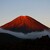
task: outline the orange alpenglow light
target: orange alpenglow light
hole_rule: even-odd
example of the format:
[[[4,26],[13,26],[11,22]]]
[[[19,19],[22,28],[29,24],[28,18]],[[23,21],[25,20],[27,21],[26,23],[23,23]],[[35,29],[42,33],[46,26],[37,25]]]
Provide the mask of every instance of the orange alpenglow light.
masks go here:
[[[19,32],[28,33],[34,31],[42,31],[48,29],[50,29],[36,20],[32,18],[29,16],[20,16],[10,22],[0,27],[2,28],[13,31]]]

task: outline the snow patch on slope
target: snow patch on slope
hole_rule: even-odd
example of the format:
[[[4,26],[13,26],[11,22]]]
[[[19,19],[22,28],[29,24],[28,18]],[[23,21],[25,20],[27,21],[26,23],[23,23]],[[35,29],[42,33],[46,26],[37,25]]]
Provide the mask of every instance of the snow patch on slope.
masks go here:
[[[6,33],[10,34],[19,38],[26,39],[31,39],[40,38],[40,37],[48,35],[50,38],[50,31],[49,30],[45,30],[41,32],[33,32],[25,34],[24,33],[14,32],[6,30],[0,28],[0,33]]]

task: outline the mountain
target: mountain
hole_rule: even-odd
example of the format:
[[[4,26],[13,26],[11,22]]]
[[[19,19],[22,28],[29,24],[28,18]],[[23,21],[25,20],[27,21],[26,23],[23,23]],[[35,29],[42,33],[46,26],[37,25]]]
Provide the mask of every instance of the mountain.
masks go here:
[[[50,30],[47,29],[50,29],[36,20],[28,16],[20,16],[10,22],[0,27],[0,50],[50,50],[50,46],[49,48],[50,44]],[[28,34],[23,34],[23,33],[27,33]],[[3,28],[3,29],[2,30],[2,28]],[[44,30],[44,31],[43,32],[43,30]],[[38,31],[38,32],[37,33],[37,31]],[[40,32],[39,33],[39,31],[40,31]],[[42,31],[42,32],[41,33],[41,31]]]
[[[42,24],[36,20],[32,18],[29,16],[20,16],[16,18],[10,22],[5,24],[6,25],[1,26],[1,28],[8,30],[15,31],[16,32],[20,32],[27,33],[35,31],[42,31],[50,28],[48,28],[48,27]]]

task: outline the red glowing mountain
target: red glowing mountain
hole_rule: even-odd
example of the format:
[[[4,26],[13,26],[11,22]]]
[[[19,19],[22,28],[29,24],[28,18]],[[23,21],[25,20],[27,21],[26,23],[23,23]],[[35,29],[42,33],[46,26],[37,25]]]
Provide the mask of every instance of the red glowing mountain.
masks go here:
[[[50,29],[36,20],[32,18],[29,16],[20,16],[10,22],[0,27],[8,30],[19,32],[23,32],[26,33],[34,31],[42,31],[48,29]]]

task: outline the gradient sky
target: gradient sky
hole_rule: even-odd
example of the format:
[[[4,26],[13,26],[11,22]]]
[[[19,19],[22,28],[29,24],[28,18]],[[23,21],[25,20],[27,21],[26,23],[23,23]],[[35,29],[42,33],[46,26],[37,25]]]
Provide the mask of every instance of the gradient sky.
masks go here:
[[[3,25],[8,22],[21,15],[28,15],[34,18],[42,23],[47,26],[50,27],[50,0],[0,0],[0,26]]]

